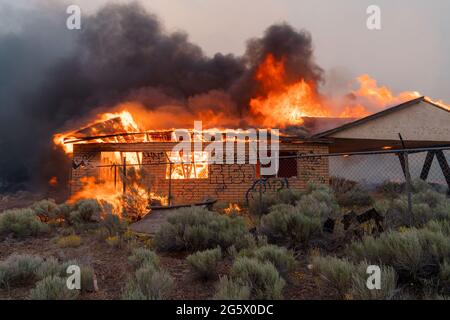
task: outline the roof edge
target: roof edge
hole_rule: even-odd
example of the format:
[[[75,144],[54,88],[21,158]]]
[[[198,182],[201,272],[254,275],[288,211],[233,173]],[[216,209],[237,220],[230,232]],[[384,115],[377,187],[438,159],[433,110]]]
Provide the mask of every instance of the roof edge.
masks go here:
[[[386,115],[403,109],[416,104],[420,102],[426,102],[431,104],[434,106],[447,111],[450,112],[450,111],[434,103],[428,99],[424,96],[411,100],[405,102],[400,104],[383,110],[368,116],[351,122],[335,128],[322,132],[316,134],[311,136],[311,138],[319,139],[320,138],[325,138],[334,133],[339,132],[360,124],[382,117]]]

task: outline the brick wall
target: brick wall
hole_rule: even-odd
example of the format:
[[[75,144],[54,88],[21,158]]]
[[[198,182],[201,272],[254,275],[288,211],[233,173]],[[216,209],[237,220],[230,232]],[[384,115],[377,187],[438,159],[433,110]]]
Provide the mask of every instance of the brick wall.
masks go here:
[[[169,193],[169,179],[165,179],[168,168],[166,152],[171,151],[175,143],[171,142],[156,142],[154,143],[105,144],[84,144],[74,145],[74,151],[71,190],[73,194],[82,188],[81,177],[92,176],[99,180],[101,176],[100,171],[110,169],[97,167],[101,164],[101,152],[115,151],[128,152],[143,152],[142,164],[149,175],[149,184],[152,192],[166,197]],[[220,201],[241,202],[245,200],[246,193],[259,178],[257,165],[251,164],[210,164],[208,168],[208,179],[172,179],[170,188],[174,204],[200,202],[209,197]],[[329,182],[328,157],[308,157],[296,160],[297,166],[297,177],[292,177],[287,179],[290,188],[301,190],[310,182],[325,184]],[[328,145],[321,143],[280,143],[280,151],[287,151],[304,154],[321,154],[328,153]],[[280,186],[276,181],[267,188],[267,192]],[[117,188],[121,188],[120,180]]]

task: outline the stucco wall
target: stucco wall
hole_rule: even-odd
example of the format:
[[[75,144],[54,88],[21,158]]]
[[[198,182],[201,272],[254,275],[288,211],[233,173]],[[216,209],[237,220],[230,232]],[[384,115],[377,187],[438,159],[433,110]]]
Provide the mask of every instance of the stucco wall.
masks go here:
[[[331,138],[354,139],[399,140],[398,133],[401,133],[404,140],[415,141],[441,141],[446,142],[450,141],[450,112],[435,106],[425,101],[422,101],[414,105],[405,108],[348,128],[330,135]]]

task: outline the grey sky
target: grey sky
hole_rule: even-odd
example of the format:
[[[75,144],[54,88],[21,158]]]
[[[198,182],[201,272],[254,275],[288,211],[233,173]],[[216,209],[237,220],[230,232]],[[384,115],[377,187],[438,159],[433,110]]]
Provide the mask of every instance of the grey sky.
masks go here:
[[[287,22],[297,28],[304,28],[310,31],[313,37],[317,61],[329,74],[334,73],[351,77],[366,73],[396,91],[405,90],[415,90],[432,97],[450,102],[450,24],[447,16],[450,11],[450,1],[446,0],[369,0],[247,0],[243,1],[223,0],[154,0],[141,2],[150,11],[158,15],[168,31],[183,30],[189,34],[191,40],[201,46],[208,55],[217,52],[242,54],[245,47],[245,41],[251,37],[260,36],[266,27],[277,22]],[[382,31],[369,31],[366,27],[366,7],[371,4],[380,5],[382,12]],[[79,4],[84,12],[90,13],[109,1],[103,0],[71,0],[70,3]],[[43,6],[51,6],[52,1],[36,0],[31,2]],[[15,5],[27,6],[27,1],[14,1]],[[4,29],[6,17],[2,17],[0,24]],[[0,4],[9,2],[13,0],[0,0]],[[16,19],[9,24],[21,24]],[[130,2],[125,0],[115,2]]]

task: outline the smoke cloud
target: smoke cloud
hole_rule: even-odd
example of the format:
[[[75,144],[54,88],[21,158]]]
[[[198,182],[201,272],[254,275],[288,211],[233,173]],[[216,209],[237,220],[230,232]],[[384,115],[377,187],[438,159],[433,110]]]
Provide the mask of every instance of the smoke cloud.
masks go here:
[[[26,23],[17,30],[0,35],[0,63],[3,71],[0,75],[0,146],[2,153],[0,160],[0,191],[11,191],[26,186],[38,187],[52,176],[57,176],[62,184],[67,177],[70,167],[67,157],[51,143],[53,134],[81,123],[93,114],[124,102],[136,102],[145,110],[156,114],[178,109],[180,116],[207,112],[219,118],[220,114],[236,115],[235,127],[243,126],[248,112],[248,102],[251,96],[260,89],[254,79],[256,67],[270,51],[277,58],[284,56],[290,81],[302,79],[318,81],[322,80],[322,70],[314,63],[311,36],[305,31],[297,31],[285,24],[275,25],[268,28],[262,37],[249,40],[245,55],[241,57],[219,53],[211,57],[206,56],[201,48],[189,41],[187,34],[180,32],[166,33],[157,17],[147,12],[137,3],[122,5],[117,4],[107,5],[91,16],[83,18],[82,31],[70,31],[65,28],[65,6],[54,6],[19,14],[26,15]]]

